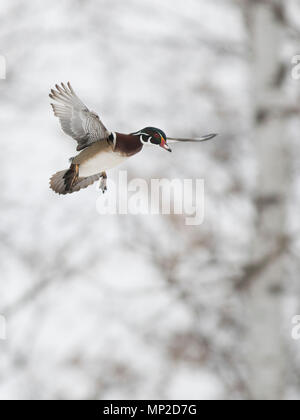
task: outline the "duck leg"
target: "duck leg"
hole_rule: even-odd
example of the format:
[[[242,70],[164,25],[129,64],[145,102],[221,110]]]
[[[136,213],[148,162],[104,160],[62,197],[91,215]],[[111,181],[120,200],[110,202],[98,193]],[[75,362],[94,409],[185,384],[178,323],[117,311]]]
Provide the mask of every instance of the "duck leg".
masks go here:
[[[101,189],[104,194],[107,189],[106,182],[107,184],[107,175],[105,171],[103,171],[102,173],[101,171],[101,176],[99,184],[99,189]]]
[[[70,168],[67,170],[63,176],[64,183],[65,187],[65,191],[71,192],[72,188],[76,183],[78,179],[79,169],[79,165],[77,165],[71,164]]]
[[[71,182],[70,188],[72,188],[76,183],[78,179],[79,171],[79,166],[78,164],[74,165],[72,163],[71,168],[73,165],[74,171],[74,173],[73,178]]]

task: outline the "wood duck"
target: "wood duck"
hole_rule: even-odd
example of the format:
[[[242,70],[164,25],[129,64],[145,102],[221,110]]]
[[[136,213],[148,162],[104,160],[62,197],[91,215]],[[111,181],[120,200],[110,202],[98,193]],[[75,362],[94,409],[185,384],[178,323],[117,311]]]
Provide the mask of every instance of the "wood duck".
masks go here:
[[[191,141],[198,142],[210,140],[217,135],[213,134],[194,139],[180,138],[167,138],[166,134],[160,129],[153,127],[147,127],[141,130],[128,134],[124,134],[108,131],[101,121],[96,113],[88,109],[75,93],[69,82],[66,84],[56,85],[56,90],[51,89],[50,98],[58,103],[51,103],[54,113],[59,119],[63,131],[77,141],[77,149],[80,153],[70,159],[71,164],[69,168],[58,172],[51,177],[50,182],[50,186],[57,194],[66,194],[75,192],[85,188],[96,181],[100,179],[100,189],[105,193],[107,176],[105,171],[116,166],[125,160],[134,155],[142,150],[143,146],[147,144],[159,146],[170,153],[171,149],[167,143],[167,140],[174,141]]]

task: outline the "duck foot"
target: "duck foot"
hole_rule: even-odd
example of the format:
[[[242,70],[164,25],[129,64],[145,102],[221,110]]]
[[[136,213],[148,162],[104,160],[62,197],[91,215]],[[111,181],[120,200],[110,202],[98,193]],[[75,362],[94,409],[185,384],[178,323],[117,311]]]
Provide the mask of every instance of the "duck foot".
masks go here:
[[[107,189],[107,176],[106,172],[102,172],[101,175],[101,177],[99,183],[99,188],[102,192],[104,194]]]

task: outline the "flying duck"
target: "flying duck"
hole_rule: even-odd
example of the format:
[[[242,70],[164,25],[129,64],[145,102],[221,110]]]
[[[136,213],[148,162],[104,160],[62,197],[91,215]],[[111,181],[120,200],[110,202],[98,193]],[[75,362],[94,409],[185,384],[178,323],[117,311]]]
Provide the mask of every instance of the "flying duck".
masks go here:
[[[88,109],[75,93],[70,83],[68,81],[67,86],[63,83],[55,86],[57,90],[51,89],[49,97],[57,103],[51,103],[54,113],[59,119],[63,131],[77,141],[78,145],[76,150],[80,153],[70,159],[70,167],[53,175],[50,180],[50,186],[57,194],[66,194],[75,192],[85,188],[96,181],[100,179],[100,188],[104,193],[107,189],[106,185],[107,177],[106,170],[114,167],[130,157],[141,151],[144,145],[149,144],[159,146],[166,151],[172,152],[166,140],[181,142],[193,141],[198,142],[210,140],[216,136],[216,133],[193,139],[183,138],[167,138],[166,134],[160,129],[153,127],[147,127],[141,130],[127,134],[123,134],[107,130],[96,113]]]

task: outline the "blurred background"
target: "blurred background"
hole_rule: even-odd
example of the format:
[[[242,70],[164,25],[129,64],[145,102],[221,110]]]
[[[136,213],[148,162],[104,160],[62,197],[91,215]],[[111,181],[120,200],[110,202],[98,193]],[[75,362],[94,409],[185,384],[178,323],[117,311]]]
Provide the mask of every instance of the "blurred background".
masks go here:
[[[300,80],[292,76],[292,57],[300,53],[300,0],[294,0],[142,0],[57,0],[50,2],[11,0],[0,4],[0,54],[6,61],[6,79],[0,80],[1,174],[1,208],[0,253],[1,257],[0,312],[6,318],[7,340],[0,340],[0,399],[292,399],[300,396],[300,342],[291,339],[292,317],[300,313],[299,282],[300,178],[299,174]],[[98,112],[108,129],[127,133],[149,125],[161,128],[170,136],[195,136],[213,132],[221,133],[215,141],[199,145],[177,144],[170,155],[153,147],[132,158],[121,167],[128,170],[128,178],[203,178],[205,182],[205,222],[200,226],[186,226],[182,216],[100,216],[95,209],[100,192],[94,186],[70,196],[57,196],[48,187],[49,176],[68,166],[68,158],[74,155],[75,143],[63,133],[50,108],[49,90],[56,83],[69,81],[89,108]],[[117,179],[117,168],[109,172],[110,179]]]

